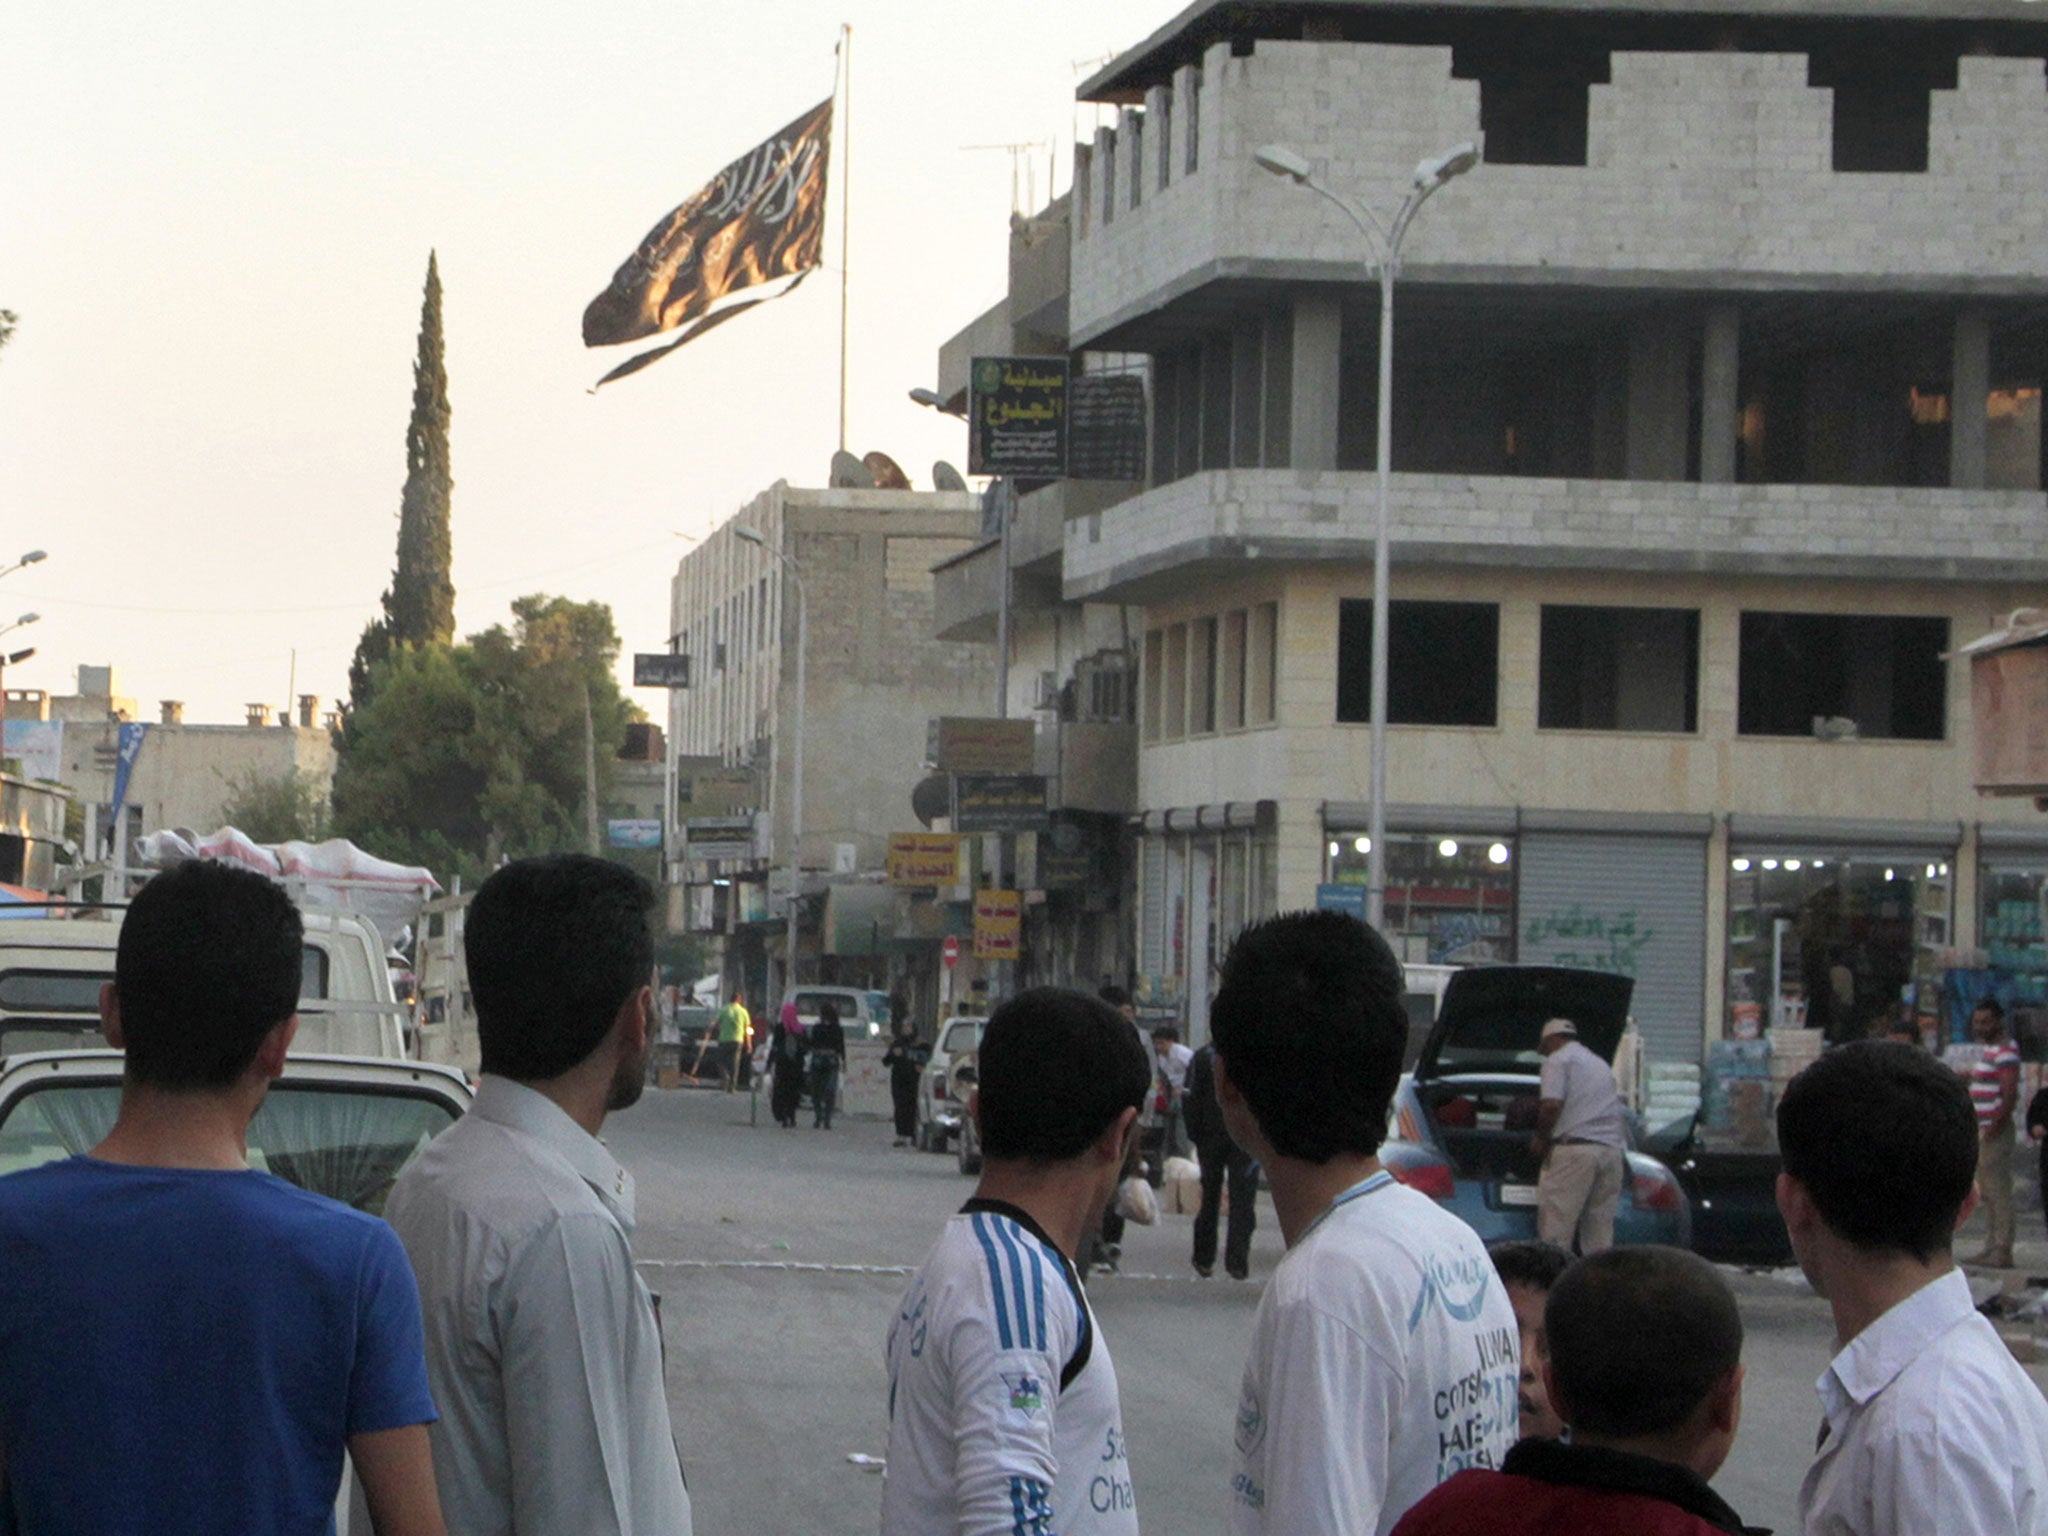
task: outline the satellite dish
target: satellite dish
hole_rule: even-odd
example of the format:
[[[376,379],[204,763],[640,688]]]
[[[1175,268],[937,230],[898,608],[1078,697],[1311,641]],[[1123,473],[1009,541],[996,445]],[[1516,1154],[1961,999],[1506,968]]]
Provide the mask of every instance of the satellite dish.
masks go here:
[[[832,488],[873,488],[875,483],[874,477],[861,459],[844,450],[838,450],[832,456],[829,483]]]
[[[889,455],[877,450],[864,455],[861,462],[869,473],[875,486],[880,489],[899,490],[911,490],[912,486],[905,472]]]
[[[938,461],[933,464],[932,476],[934,488],[941,491],[962,492],[969,490],[966,481],[957,469],[947,461]]]
[[[913,811],[923,825],[929,828],[937,818],[951,815],[951,775],[944,773],[933,773],[917,783],[911,791],[911,802]]]

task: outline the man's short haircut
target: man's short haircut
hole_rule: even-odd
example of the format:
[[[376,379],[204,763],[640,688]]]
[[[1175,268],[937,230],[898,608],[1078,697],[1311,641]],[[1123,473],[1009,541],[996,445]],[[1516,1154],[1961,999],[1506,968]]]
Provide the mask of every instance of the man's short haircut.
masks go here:
[[[1997,1018],[2003,1019],[2005,1012],[2004,1007],[1996,996],[1987,995],[1975,1003],[1972,1010],[1973,1014],[1977,1012],[1986,1012]]]
[[[1778,1104],[1777,1123],[1783,1171],[1804,1186],[1826,1227],[1853,1246],[1874,1253],[1905,1253],[1924,1263],[1951,1248],[1957,1217],[1976,1177],[1978,1125],[1967,1087],[1951,1069],[1925,1050],[1891,1040],[1860,1040],[1831,1049],[1791,1080]]]
[[[1176,1026],[1170,1023],[1162,1023],[1152,1028],[1149,1037],[1155,1041],[1162,1040],[1178,1042],[1180,1038],[1180,1031]]]
[[[647,880],[625,866],[583,854],[557,854],[519,859],[496,870],[479,888],[466,916],[465,947],[484,1072],[527,1082],[551,1080],[582,1062],[600,1046],[629,996],[650,982],[654,954],[650,918],[656,898]]]
[[[1693,1253],[1671,1247],[1631,1246],[1606,1249],[1573,1264],[1550,1290],[1545,1309],[1545,1329],[1559,1412],[1575,1433],[1619,1438],[1665,1433],[1686,1424],[1714,1386],[1739,1364],[1744,1333],[1735,1297],[1713,1266]]]
[[[1264,1136],[1281,1155],[1320,1165],[1339,1153],[1373,1154],[1385,1138],[1388,1108],[1399,1077],[1408,1028],[1401,967],[1381,935],[1346,913],[1319,909],[1282,914],[1243,931],[1229,950],[1209,1022],[1216,1049]]]
[[[997,1008],[985,1027],[978,1057],[979,1124],[985,1156],[998,1159],[1057,1163],[1080,1155],[1127,1109],[1140,1108],[1153,1079],[1150,1055],[1126,1020],[1108,1003],[1076,991],[1045,987],[1025,991]]]
[[[233,1085],[250,1066],[267,1034],[297,1010],[303,967],[303,929],[300,915],[280,886],[251,870],[199,858],[151,878],[131,902],[123,921],[116,952],[115,985],[125,1037],[126,1073],[138,1083],[169,1090],[219,1090]]]
[[[1558,1245],[1540,1240],[1503,1240],[1488,1244],[1488,1251],[1503,1285],[1519,1284],[1540,1293],[1548,1293],[1572,1262],[1572,1256]]]
[[[1123,987],[1113,984],[1107,984],[1100,988],[1098,997],[1113,1008],[1119,1009],[1129,1003],[1129,994]]]

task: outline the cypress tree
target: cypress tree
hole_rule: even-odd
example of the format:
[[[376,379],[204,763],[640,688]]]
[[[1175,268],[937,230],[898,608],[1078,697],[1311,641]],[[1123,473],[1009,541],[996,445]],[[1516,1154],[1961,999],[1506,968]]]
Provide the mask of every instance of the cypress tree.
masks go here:
[[[402,494],[395,568],[391,587],[382,596],[383,615],[365,627],[350,668],[351,706],[357,708],[368,701],[373,667],[388,655],[394,643],[447,645],[454,639],[450,517],[452,489],[449,442],[450,416],[442,321],[442,293],[436,255],[430,251],[414,369],[413,407],[407,431],[407,476]]]

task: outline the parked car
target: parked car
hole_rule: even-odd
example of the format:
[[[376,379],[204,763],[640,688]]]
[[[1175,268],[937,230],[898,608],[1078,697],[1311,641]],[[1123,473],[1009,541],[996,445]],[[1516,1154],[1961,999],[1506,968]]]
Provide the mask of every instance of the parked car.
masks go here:
[[[99,1044],[98,998],[101,984],[112,979],[124,907],[97,907],[68,914],[14,919],[0,925],[0,1059],[25,1052],[90,1048]],[[396,1059],[409,1055],[405,1036],[413,1011],[398,1001],[382,944],[368,923],[347,914],[305,911],[298,1050]]]
[[[966,1116],[966,1096],[954,1079],[953,1065],[963,1054],[977,1050],[987,1018],[983,1016],[960,1015],[943,1022],[926,1066],[919,1080],[917,1146],[922,1150],[945,1152],[948,1142],[957,1135]]]
[[[1712,1260],[1753,1266],[1780,1267],[1795,1261],[1790,1239],[1776,1201],[1776,1184],[1782,1161],[1775,1147],[1753,1149],[1703,1146],[1697,1131],[1697,1112],[1663,1134],[1642,1143],[1643,1150],[1659,1157],[1675,1172],[1691,1203],[1693,1250]]]
[[[250,1165],[374,1215],[381,1215],[392,1184],[430,1140],[463,1114],[472,1096],[464,1077],[452,1068],[418,1062],[292,1054],[249,1127],[247,1142]],[[18,1054],[0,1061],[0,1175],[84,1153],[103,1139],[115,1120],[121,1088],[122,1056],[112,1050],[96,1049]],[[367,1536],[372,1527],[355,1477],[344,1475],[335,1511],[335,1536]]]
[[[950,1069],[951,1085],[962,1106],[955,1143],[957,1167],[962,1175],[977,1175],[982,1171],[983,1159],[978,1137],[978,1127],[973,1116],[965,1112],[965,1103],[978,1081],[978,1045],[974,1048],[963,1051],[953,1058]]]
[[[1537,1048],[1541,1027],[1551,1017],[1567,1017],[1577,1024],[1580,1042],[1611,1063],[1627,1025],[1633,979],[1607,973],[1552,967],[1502,965],[1460,969],[1445,981],[1440,1007],[1412,1070],[1399,1083],[1390,1116],[1390,1137],[1380,1157],[1397,1179],[1431,1196],[1465,1220],[1486,1241],[1535,1237],[1538,1161],[1529,1144],[1536,1125],[1541,1059]],[[1690,1246],[1693,1212],[1674,1170],[1652,1155],[1631,1151],[1614,1224],[1616,1242]]]
[[[818,1020],[820,1004],[829,1000],[837,1009],[842,1029],[849,1044],[861,1039],[875,1039],[890,1032],[892,1020],[888,994],[882,991],[827,985],[802,985],[787,990],[782,1003],[795,1000],[799,1020],[807,1027]],[[754,1016],[757,1036],[772,1030],[780,1009],[776,1015],[770,1017]]]

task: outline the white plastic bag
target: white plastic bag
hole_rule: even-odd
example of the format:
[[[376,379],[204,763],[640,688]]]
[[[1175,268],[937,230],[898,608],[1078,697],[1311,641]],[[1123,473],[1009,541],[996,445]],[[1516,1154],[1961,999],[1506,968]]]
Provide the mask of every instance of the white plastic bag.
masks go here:
[[[1157,1199],[1149,1183],[1142,1176],[1133,1176],[1122,1183],[1118,1190],[1116,1202],[1118,1211],[1129,1221],[1142,1225],[1156,1225],[1159,1213]]]

